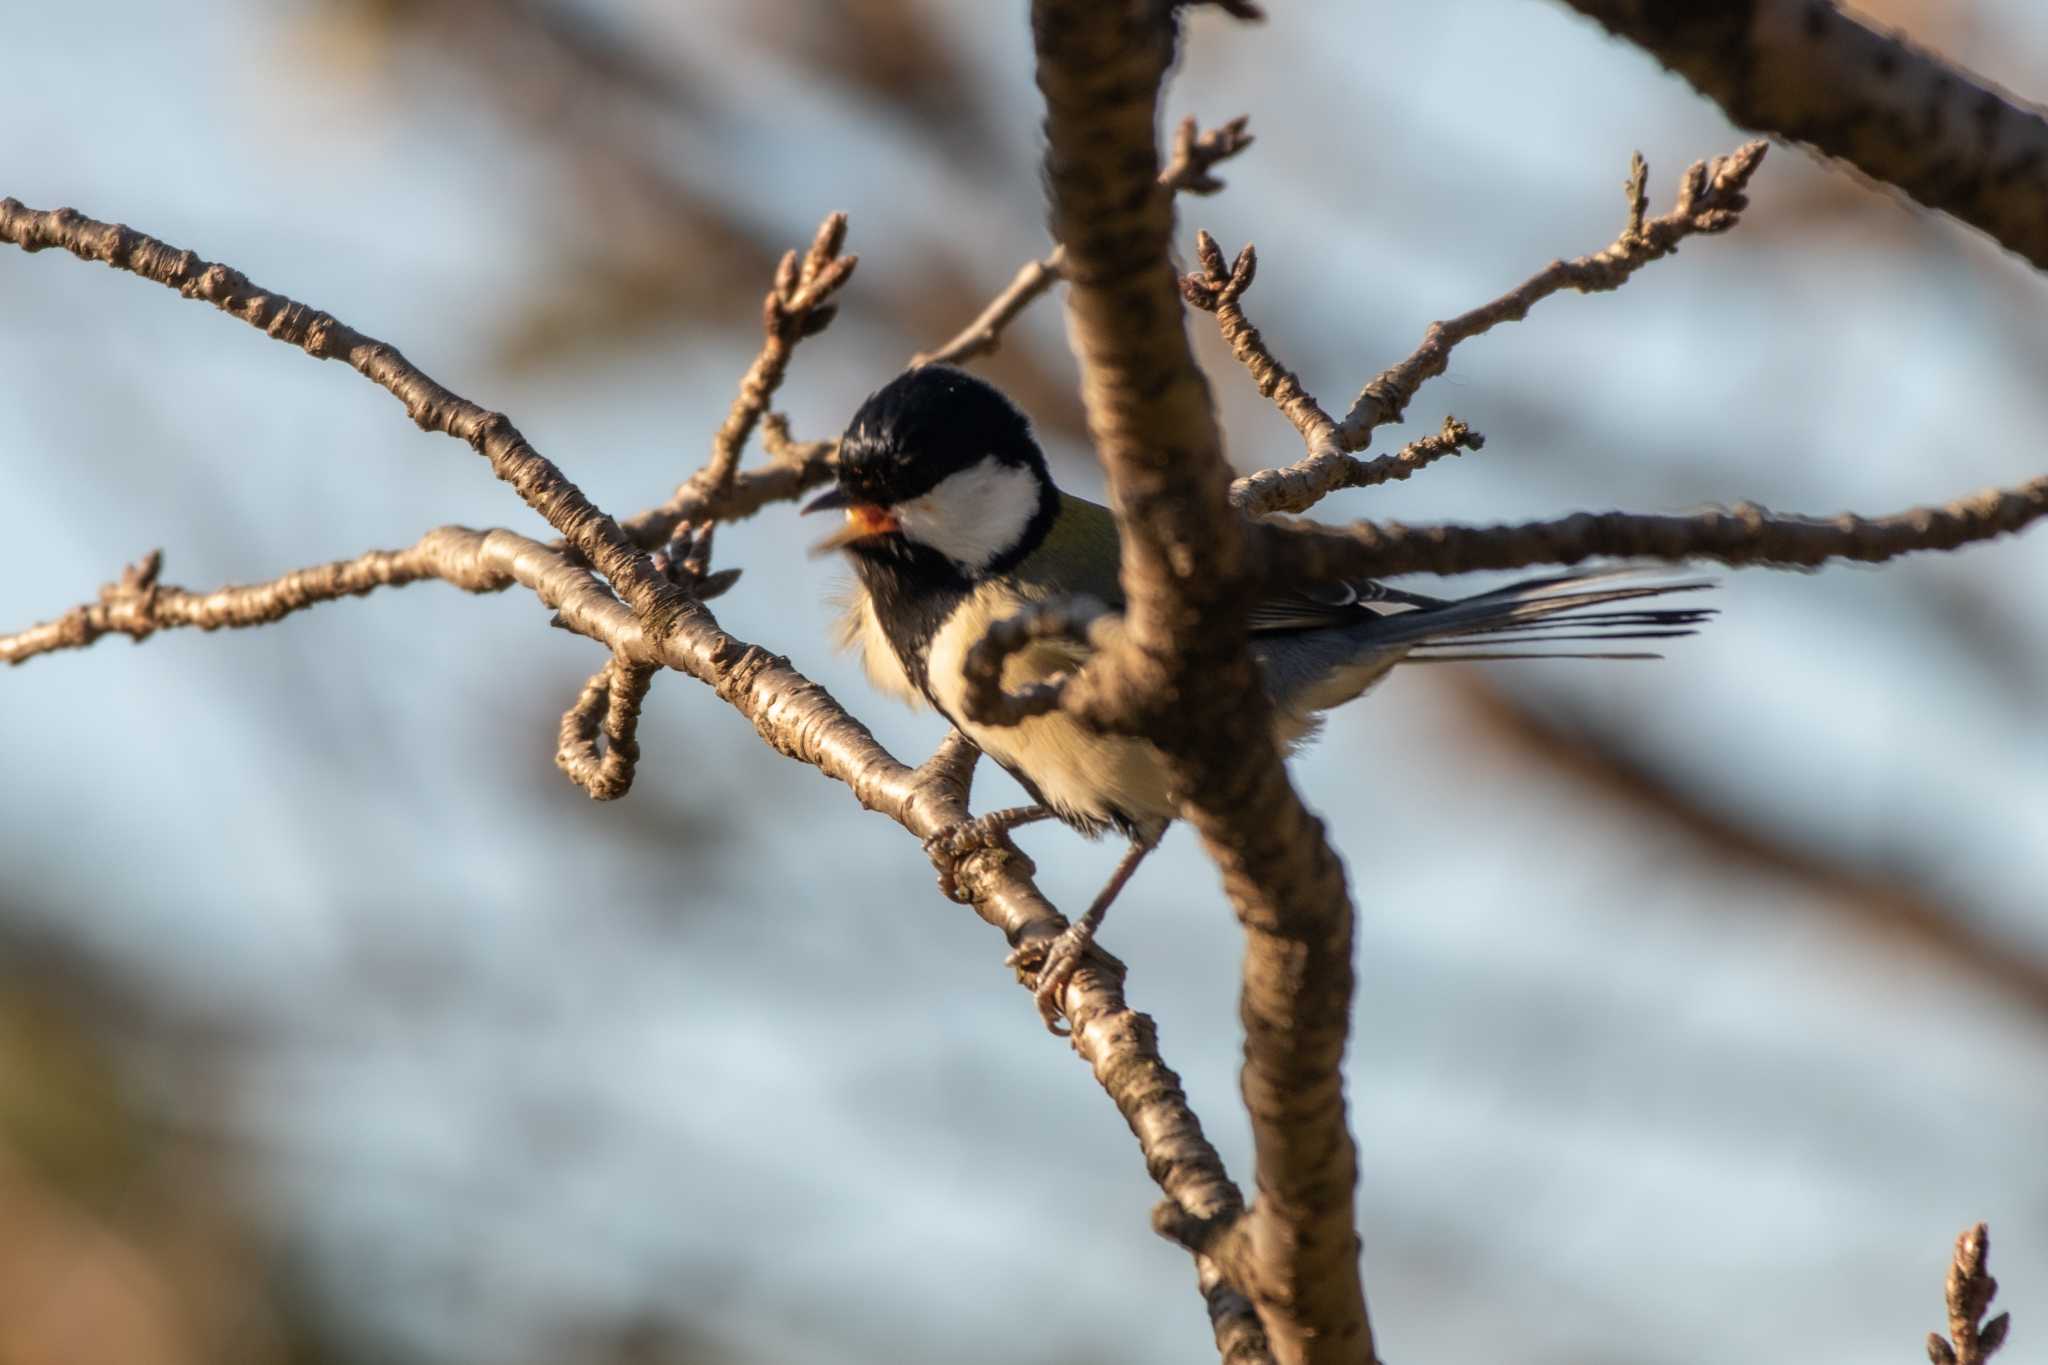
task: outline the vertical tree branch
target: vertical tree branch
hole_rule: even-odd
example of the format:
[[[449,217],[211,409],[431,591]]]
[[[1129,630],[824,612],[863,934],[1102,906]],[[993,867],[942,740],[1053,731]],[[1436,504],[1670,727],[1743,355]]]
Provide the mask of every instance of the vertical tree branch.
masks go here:
[[[1171,757],[1185,815],[1201,834],[1247,934],[1241,1011],[1247,1033],[1243,1085],[1257,1148],[1258,1192],[1230,1267],[1257,1307],[1277,1360],[1354,1363],[1372,1357],[1354,1226],[1355,1150],[1345,1122],[1341,1069],[1353,986],[1352,915],[1341,869],[1315,821],[1291,789],[1272,738],[1270,707],[1245,642],[1252,577],[1208,390],[1191,353],[1168,249],[1172,197],[1160,183],[1155,104],[1175,41],[1172,7],[1040,0],[1032,6],[1039,84],[1047,102],[1047,173],[1054,235],[1066,252],[1070,319],[1091,433],[1106,468],[1122,525],[1127,644],[1067,690],[1080,715],[1115,728],[1140,729]]]

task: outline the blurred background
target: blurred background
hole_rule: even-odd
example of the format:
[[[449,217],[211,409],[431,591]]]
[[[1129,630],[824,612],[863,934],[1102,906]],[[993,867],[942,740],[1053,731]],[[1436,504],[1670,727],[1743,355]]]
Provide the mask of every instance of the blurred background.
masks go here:
[[[939,895],[916,843],[759,740],[703,687],[658,679],[631,797],[595,806],[553,768],[555,721],[599,658],[520,592],[478,600],[430,583],[230,635],[177,634],[33,660],[0,689],[0,1363],[1186,1361],[1211,1354],[1187,1258],[1146,1230],[1155,1192],[1115,1111],[1003,970],[1001,941]],[[1956,1231],[1985,1217],[2028,1359],[2048,1329],[2048,605],[2048,533],[1873,570],[1724,574],[1718,622],[1659,664],[1416,669],[1340,715],[1295,772],[1346,857],[1361,908],[1353,1097],[1367,1282],[1383,1353],[1394,1362],[1916,1358]],[[801,350],[783,402],[800,437],[824,437],[911,353],[947,337],[1045,241],[1025,6],[634,0],[117,0],[12,13],[0,73],[10,93],[2,193],[131,223],[395,342],[443,383],[501,409],[614,514],[655,503],[699,463],[756,339],[773,257],[843,208],[863,262],[836,326]],[[1467,345],[1380,450],[1461,416],[1490,443],[1409,483],[1332,498],[1323,515],[1483,520],[1755,499],[1785,510],[1886,512],[2041,473],[2048,287],[1970,233],[1779,147],[1740,229],[1650,268],[1618,296],[1553,298],[1528,321]],[[1249,313],[1329,407],[1416,343],[1424,326],[1614,236],[1629,152],[1646,153],[1659,212],[1685,164],[1741,142],[1715,108],[1560,5],[1516,0],[1322,2],[1247,29],[1196,13],[1169,112],[1251,117],[1258,140],[1181,219],[1262,253]],[[456,522],[543,530],[462,446],[415,431],[385,392],[131,276],[0,251],[0,630],[56,616],[154,545],[173,583],[248,582]],[[1191,836],[1178,832],[1128,893],[1106,937],[1236,1176],[1252,1169],[1235,1085],[1238,931]],[[877,698],[826,639],[836,567],[804,558],[809,532],[782,506],[720,536],[720,558],[747,571],[719,616],[823,681],[912,762],[941,731]],[[2048,93],[2048,18],[2026,0],[1886,1],[1873,12],[2023,94]],[[1057,302],[1043,303],[984,367],[1030,410],[1073,487],[1094,489]],[[1239,464],[1293,459],[1299,444],[1193,317]],[[1053,827],[1024,835],[1050,893],[1078,905],[1116,856]]]

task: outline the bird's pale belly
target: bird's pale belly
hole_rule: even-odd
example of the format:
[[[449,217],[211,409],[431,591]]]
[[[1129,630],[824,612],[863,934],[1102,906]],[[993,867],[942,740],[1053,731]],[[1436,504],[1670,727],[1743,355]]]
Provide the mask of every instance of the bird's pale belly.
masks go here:
[[[843,630],[844,642],[859,651],[870,680],[882,691],[920,706],[930,700],[989,756],[1020,777],[1066,822],[1094,834],[1114,825],[1135,832],[1155,832],[1176,817],[1166,761],[1154,747],[1143,741],[1092,732],[1059,711],[1028,719],[1015,726],[981,726],[966,719],[962,666],[966,655],[993,622],[1014,616],[1032,603],[1006,584],[982,584],[934,635],[928,655],[929,699],[914,684],[875,616],[872,599],[862,592],[850,603]],[[1079,668],[1084,655],[1071,647],[1050,642],[1016,653],[1007,661],[1003,683],[1012,690]],[[1275,714],[1276,741],[1289,750],[1313,734],[1316,724],[1309,705],[1282,706]],[[1363,689],[1369,677],[1350,678],[1342,669],[1345,698]],[[1375,680],[1391,663],[1380,659],[1367,672]],[[1318,696],[1304,699],[1318,709],[1333,702]]]
[[[930,687],[934,701],[983,751],[1036,787],[1039,797],[1069,823],[1095,831],[1112,824],[1151,830],[1161,828],[1175,816],[1165,759],[1145,741],[1094,733],[1059,711],[1027,719],[1014,726],[986,726],[967,721],[962,668],[965,656],[992,623],[1016,614],[1028,603],[1003,585],[985,584],[945,622],[933,640],[929,656]],[[1082,655],[1067,646],[1048,643],[1012,654],[1005,666],[1004,685],[1012,690],[1079,667]]]

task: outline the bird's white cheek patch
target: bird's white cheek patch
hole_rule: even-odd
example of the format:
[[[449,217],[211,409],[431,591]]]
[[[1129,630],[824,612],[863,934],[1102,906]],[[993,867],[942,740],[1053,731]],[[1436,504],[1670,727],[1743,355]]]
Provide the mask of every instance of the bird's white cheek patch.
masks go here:
[[[990,458],[951,475],[920,497],[897,505],[895,512],[904,533],[912,540],[931,547],[956,562],[974,568],[983,567],[1018,545],[1039,504],[1042,489],[1037,475],[1029,468],[1007,465]]]

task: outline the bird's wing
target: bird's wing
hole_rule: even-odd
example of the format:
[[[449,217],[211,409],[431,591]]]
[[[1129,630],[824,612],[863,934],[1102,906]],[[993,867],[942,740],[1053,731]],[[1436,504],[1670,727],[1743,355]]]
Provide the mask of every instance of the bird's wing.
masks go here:
[[[1061,493],[1061,509],[1040,545],[1011,571],[1010,576],[1026,587],[1048,595],[1088,596],[1114,609],[1122,609],[1124,599],[1119,579],[1120,543],[1116,523],[1110,510],[1083,498]]]
[[[1691,634],[1713,612],[1703,609],[1634,606],[1641,599],[1707,588],[1707,582],[1618,583],[1643,576],[1644,566],[1567,570],[1460,599],[1446,599],[1394,588],[1367,578],[1293,584],[1264,596],[1250,611],[1247,624],[1256,642],[1277,643],[1273,637],[1336,630],[1421,661],[1431,658],[1502,658],[1530,656],[1476,649],[1592,639],[1607,643]],[[1119,538],[1114,516],[1106,507],[1063,494],[1061,512],[1043,543],[1014,572],[1025,598],[1086,594],[1118,610],[1124,601],[1118,580]],[[1585,634],[1561,633],[1568,626]],[[1455,644],[1459,652],[1440,653]]]
[[[1370,619],[1445,605],[1442,599],[1395,589],[1366,578],[1294,585],[1267,596],[1253,606],[1247,620],[1253,635],[1285,633],[1356,625]]]
[[[1061,511],[1042,544],[1012,572],[1024,584],[1049,594],[1090,596],[1118,610],[1124,601],[1118,576],[1120,543],[1117,524],[1110,509],[1070,494],[1061,494]],[[1254,635],[1341,627],[1400,612],[1444,606],[1445,600],[1395,589],[1362,579],[1290,586],[1263,599],[1252,608],[1248,624]]]

